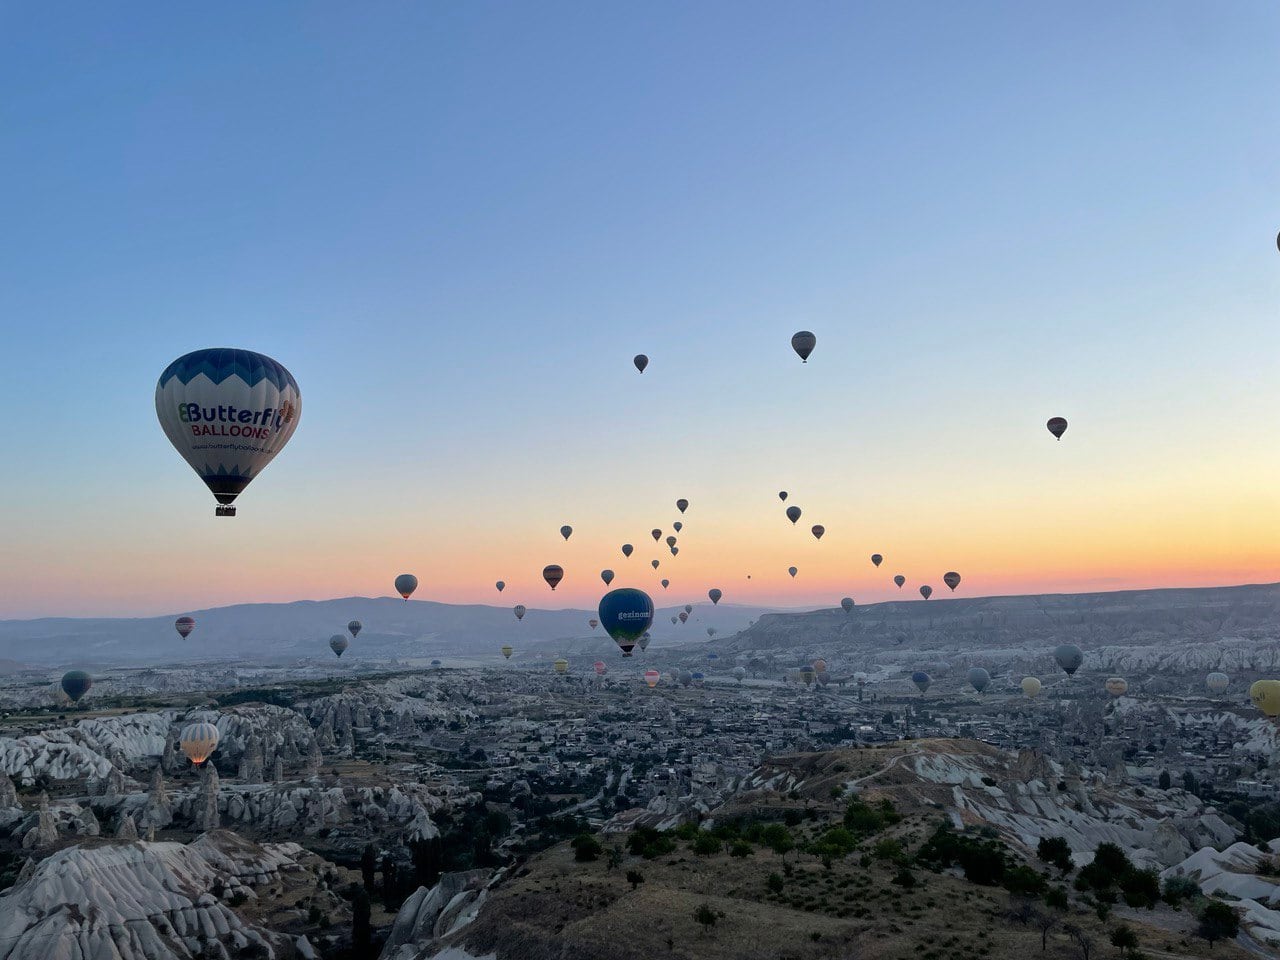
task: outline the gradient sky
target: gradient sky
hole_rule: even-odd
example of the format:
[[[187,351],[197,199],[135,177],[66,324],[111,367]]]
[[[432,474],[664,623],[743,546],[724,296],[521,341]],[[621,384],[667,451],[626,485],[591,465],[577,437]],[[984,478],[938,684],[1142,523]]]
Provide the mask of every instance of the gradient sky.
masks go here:
[[[493,580],[509,582],[501,602],[562,606],[595,603],[604,567],[675,602],[721,586],[727,601],[804,605],[896,598],[892,574],[940,587],[944,570],[961,570],[967,595],[1280,580],[1280,457],[1276,437],[1280,198],[1280,6],[1272,2],[1029,3],[307,3],[262,4],[0,4],[0,450],[0,616],[175,613],[229,602],[388,594],[397,572],[417,572],[426,599],[497,602]],[[276,356],[300,381],[305,411],[291,444],[242,498],[236,520],[214,519],[211,495],[165,440],[154,415],[154,381],[170,359],[195,348],[235,345]],[[691,499],[678,559],[654,548],[649,528],[669,530],[679,496]],[[801,327],[820,338],[807,367],[788,348]],[[538,578],[548,561],[569,570],[554,596]],[[784,520],[778,489],[806,511],[799,530]],[[1052,414],[1072,421],[1060,444],[1043,427]],[[637,351],[652,357],[643,377],[630,366]]]

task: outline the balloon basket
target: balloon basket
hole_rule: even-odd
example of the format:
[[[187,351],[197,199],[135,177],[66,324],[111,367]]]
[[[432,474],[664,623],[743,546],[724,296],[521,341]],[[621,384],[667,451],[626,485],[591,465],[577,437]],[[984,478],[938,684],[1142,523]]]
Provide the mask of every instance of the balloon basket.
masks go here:
[[[236,507],[233,505],[218,505],[215,510],[215,517],[232,517],[236,516]]]

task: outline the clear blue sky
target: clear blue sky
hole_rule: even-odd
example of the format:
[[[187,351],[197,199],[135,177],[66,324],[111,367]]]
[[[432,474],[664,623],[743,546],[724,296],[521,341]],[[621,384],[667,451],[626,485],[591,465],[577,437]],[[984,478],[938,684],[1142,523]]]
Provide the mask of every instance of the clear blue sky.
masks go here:
[[[1275,491],[1280,201],[1280,4],[1258,3],[470,3],[0,4],[0,250],[1,450],[0,616],[174,611],[236,600],[390,592],[391,576],[415,569],[431,598],[490,601],[499,576],[537,605],[536,570],[563,557],[585,572],[619,560],[616,544],[669,524],[676,495],[693,499],[680,588],[692,596],[756,569],[750,600],[797,604],[890,595],[868,553],[899,557],[914,584],[962,568],[974,593],[1280,578]],[[245,495],[236,521],[215,521],[207,492],[164,440],[151,406],[155,380],[168,361],[190,349],[229,344],[263,351],[286,363],[301,384],[305,415],[290,446]],[[773,494],[786,486],[829,533],[821,545],[793,542]],[[787,343],[800,327],[819,335],[814,361],[801,367]],[[566,579],[563,602],[587,602],[599,586],[593,575]],[[1056,413],[1073,422],[1060,446],[1042,428]],[[575,542],[560,549],[556,527],[575,523]],[[640,378],[629,359],[643,350],[653,364]],[[788,581],[790,562],[815,576]]]

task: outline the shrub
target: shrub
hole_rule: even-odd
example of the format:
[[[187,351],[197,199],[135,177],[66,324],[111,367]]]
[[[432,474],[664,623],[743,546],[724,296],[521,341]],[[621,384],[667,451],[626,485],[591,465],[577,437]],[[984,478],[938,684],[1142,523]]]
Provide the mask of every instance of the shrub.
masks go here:
[[[1234,939],[1239,931],[1239,919],[1234,909],[1222,902],[1214,900],[1209,902],[1200,914],[1197,934],[1208,941],[1212,945],[1217,939]]]
[[[691,845],[693,852],[701,856],[710,856],[719,853],[722,846],[721,841],[711,834],[704,832],[700,832],[694,839]]]
[[[730,849],[730,856],[738,858],[744,858],[752,855],[754,851],[750,843],[740,840],[733,843]]]
[[[626,881],[630,884],[633,891],[638,887],[638,885],[644,882],[644,875],[638,870],[632,869],[627,871],[626,876]]]
[[[1069,872],[1073,866],[1070,847],[1066,840],[1061,837],[1041,837],[1037,849],[1037,854],[1040,859],[1057,867],[1064,873]]]
[[[1163,886],[1162,898],[1168,903],[1176,908],[1184,900],[1198,896],[1201,892],[1198,884],[1188,876],[1176,876],[1166,879]]]
[[[784,880],[778,873],[773,872],[768,875],[766,884],[770,892],[776,894],[780,894],[784,888]]]
[[[627,846],[630,853],[648,860],[673,852],[676,847],[674,839],[666,833],[660,832],[649,827],[638,827],[628,837]]]
[[[1045,877],[1027,865],[1019,865],[1004,870],[1003,885],[1010,893],[1018,896],[1039,897],[1046,892],[1048,885]]]
[[[595,837],[584,833],[575,837],[571,844],[575,852],[575,860],[581,862],[588,862],[595,861],[603,852],[603,847]]]

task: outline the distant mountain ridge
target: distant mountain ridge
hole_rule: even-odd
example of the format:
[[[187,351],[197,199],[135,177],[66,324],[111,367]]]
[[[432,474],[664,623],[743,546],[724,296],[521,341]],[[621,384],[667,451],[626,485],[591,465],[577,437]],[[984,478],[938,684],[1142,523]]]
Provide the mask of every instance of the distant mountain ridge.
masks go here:
[[[361,620],[363,629],[344,656],[344,661],[362,656],[407,658],[442,655],[493,655],[505,642],[517,647],[593,635],[587,621],[597,615],[593,609],[542,610],[529,606],[523,620],[516,620],[511,606],[468,605],[390,598],[349,597],[329,600],[244,604],[144,618],[52,618],[0,621],[0,656],[30,664],[160,664],[226,658],[261,663],[315,656],[332,657],[326,643],[333,634],[344,634],[349,620]],[[668,642],[701,638],[709,625],[726,635],[744,627],[765,609],[702,602],[688,624],[675,628],[668,622],[683,606],[660,607],[656,610],[654,632]],[[198,624],[189,639],[181,639],[173,627],[175,617],[184,613],[193,616]]]

